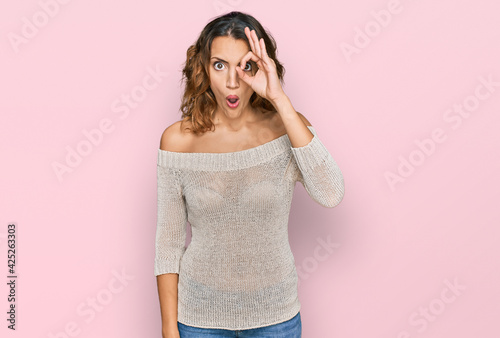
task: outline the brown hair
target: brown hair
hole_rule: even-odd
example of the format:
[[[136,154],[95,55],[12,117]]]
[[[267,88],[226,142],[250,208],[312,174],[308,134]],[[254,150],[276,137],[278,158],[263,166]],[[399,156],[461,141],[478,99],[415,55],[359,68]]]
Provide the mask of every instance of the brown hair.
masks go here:
[[[187,57],[182,72],[183,76],[181,80],[185,82],[185,87],[181,105],[182,117],[183,123],[189,121],[192,127],[188,129],[197,134],[210,130],[215,126],[212,119],[212,115],[217,106],[216,98],[210,87],[209,68],[212,41],[218,36],[227,36],[243,40],[250,46],[244,30],[246,26],[251,30],[255,30],[258,39],[263,38],[265,43],[268,56],[274,60],[279,80],[283,85],[285,69],[276,57],[277,46],[273,36],[252,16],[238,11],[234,11],[215,18],[206,25],[195,43],[187,49]],[[254,92],[250,99],[251,107],[267,111],[274,111],[273,105],[266,99],[261,97]],[[251,61],[253,71],[258,68],[255,62]]]

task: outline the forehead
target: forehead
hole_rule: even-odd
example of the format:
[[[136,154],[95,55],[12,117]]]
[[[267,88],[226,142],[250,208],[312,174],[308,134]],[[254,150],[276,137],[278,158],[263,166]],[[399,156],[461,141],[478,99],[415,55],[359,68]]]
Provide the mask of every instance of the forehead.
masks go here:
[[[211,49],[211,57],[216,56],[228,61],[232,60],[238,62],[250,49],[246,41],[239,39],[235,39],[229,36],[220,36],[215,38],[212,42]]]

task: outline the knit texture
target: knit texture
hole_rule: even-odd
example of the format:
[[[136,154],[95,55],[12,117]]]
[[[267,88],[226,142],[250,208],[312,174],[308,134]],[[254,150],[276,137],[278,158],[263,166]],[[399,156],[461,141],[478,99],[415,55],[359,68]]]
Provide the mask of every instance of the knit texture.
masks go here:
[[[279,323],[291,319],[299,312],[301,305],[298,298],[298,276],[288,238],[288,220],[295,182],[300,181],[310,197],[322,206],[332,208],[341,202],[344,194],[344,180],[341,171],[312,126],[308,126],[314,137],[306,146],[293,148],[287,134],[253,148],[229,153],[190,153],[172,152],[158,149],[157,177],[158,209],[154,269],[155,276],[167,273],[178,273],[178,321],[184,324],[198,327],[237,330],[250,329]],[[187,221],[191,224],[191,243],[185,248]]]

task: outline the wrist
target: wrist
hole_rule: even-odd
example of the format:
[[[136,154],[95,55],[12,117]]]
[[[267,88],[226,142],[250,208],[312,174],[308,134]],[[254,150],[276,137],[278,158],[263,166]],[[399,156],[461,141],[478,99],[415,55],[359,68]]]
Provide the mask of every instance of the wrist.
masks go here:
[[[291,103],[287,95],[283,93],[282,95],[281,95],[277,98],[271,101],[270,101],[276,110],[278,112],[283,111],[283,109],[287,107],[289,105],[291,105]]]
[[[163,328],[162,331],[162,337],[177,337],[175,336],[179,334],[179,332],[177,325],[176,327],[167,328]]]

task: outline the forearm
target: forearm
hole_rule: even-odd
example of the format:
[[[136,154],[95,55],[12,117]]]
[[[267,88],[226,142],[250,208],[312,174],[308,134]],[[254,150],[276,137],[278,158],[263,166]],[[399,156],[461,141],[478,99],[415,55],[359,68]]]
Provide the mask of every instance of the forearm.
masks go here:
[[[287,132],[289,140],[290,140],[292,147],[296,148],[305,146],[312,140],[313,134],[309,130],[299,115],[295,110],[288,96],[284,95],[278,99],[272,102],[275,108],[280,115],[282,121]]]
[[[178,274],[174,273],[167,273],[157,276],[157,282],[159,299],[161,311],[162,327],[162,332],[165,337],[169,333],[178,331],[177,320],[178,292]]]

